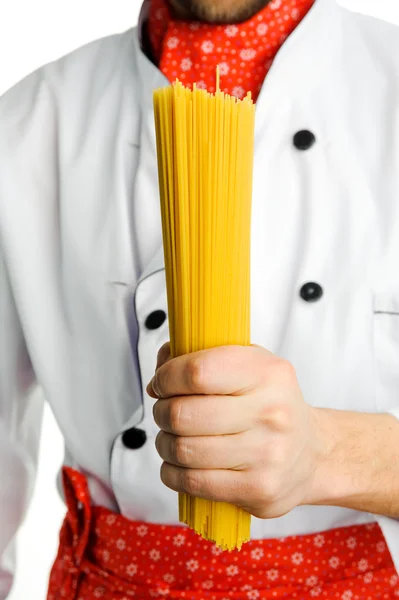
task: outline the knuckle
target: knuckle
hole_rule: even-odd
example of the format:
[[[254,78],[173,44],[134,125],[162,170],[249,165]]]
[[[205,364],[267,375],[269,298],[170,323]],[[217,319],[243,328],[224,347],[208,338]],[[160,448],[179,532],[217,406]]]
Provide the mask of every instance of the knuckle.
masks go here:
[[[280,366],[284,361],[278,357],[274,355],[267,355],[261,354],[259,357],[259,373],[261,384],[268,386],[274,383],[279,379],[280,371]]]
[[[183,401],[180,399],[174,399],[170,401],[169,412],[169,425],[171,432],[177,435],[183,434],[185,429],[184,424],[184,418]]]
[[[278,364],[279,372],[280,376],[286,384],[290,386],[296,383],[297,379],[296,371],[293,365],[289,361],[281,358]]]
[[[248,494],[251,499],[253,503],[258,504],[264,502],[267,494],[267,489],[263,477],[256,477],[251,480],[249,488],[249,492]]]
[[[189,389],[194,392],[198,392],[202,390],[204,386],[204,359],[199,356],[193,356],[188,362],[186,367],[185,374],[186,383]]]
[[[165,395],[165,374],[164,370],[160,369],[158,369],[155,374],[153,381],[153,390],[154,392],[159,398]]]
[[[155,447],[158,453],[161,457],[162,458],[163,451],[162,444],[163,432],[159,432],[155,440]]]
[[[177,437],[174,442],[174,447],[173,454],[174,459],[179,466],[185,467],[189,467],[190,458],[190,454],[186,438]]]
[[[156,401],[153,405],[152,410],[154,422],[158,425],[157,418],[157,413],[158,409],[157,407],[157,403]]]
[[[278,496],[279,486],[278,479],[270,475],[265,475],[252,480],[250,493],[256,504],[261,505],[267,504],[274,503]]]
[[[270,503],[265,505],[261,506],[255,513],[254,511],[254,516],[262,520],[273,519],[283,516],[284,515],[279,513],[281,512],[277,510],[274,504]]]
[[[264,497],[268,504],[273,504],[277,502],[280,496],[281,486],[279,478],[275,476],[270,476],[267,481],[264,482]]]
[[[281,403],[275,407],[271,414],[271,418],[273,425],[273,427],[276,431],[281,432],[290,431],[293,426],[293,414],[294,412],[292,406],[288,403]]]
[[[170,476],[170,469],[168,464],[164,462],[161,467],[160,474],[161,480],[164,485],[171,488],[172,489],[171,485]]]
[[[200,478],[198,472],[192,470],[188,470],[183,473],[182,478],[182,487],[184,492],[190,495],[195,497],[199,496],[201,491]]]
[[[158,401],[154,403],[152,411],[153,411],[153,415],[154,421],[158,427],[162,428],[161,415],[161,413],[160,402]]]

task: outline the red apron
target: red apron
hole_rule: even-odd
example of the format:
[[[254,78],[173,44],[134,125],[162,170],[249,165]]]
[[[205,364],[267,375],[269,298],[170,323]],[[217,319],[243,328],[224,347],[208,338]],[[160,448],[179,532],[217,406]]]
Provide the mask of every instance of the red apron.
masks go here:
[[[245,545],[240,552],[223,553],[212,544],[203,540],[185,527],[156,525],[131,521],[104,508],[92,506],[85,476],[66,467],[63,474],[68,513],[61,531],[59,552],[51,574],[48,600],[95,600],[99,598],[118,600],[162,598],[193,600],[252,600],[290,598],[301,600],[324,598],[347,600],[399,599],[399,579],[379,526],[375,524],[342,528],[318,534],[268,540],[254,540]]]

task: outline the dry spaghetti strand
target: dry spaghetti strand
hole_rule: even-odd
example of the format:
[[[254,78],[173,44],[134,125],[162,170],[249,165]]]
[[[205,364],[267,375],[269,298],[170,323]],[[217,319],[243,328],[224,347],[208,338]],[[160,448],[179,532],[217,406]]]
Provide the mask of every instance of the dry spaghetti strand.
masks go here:
[[[222,345],[250,345],[250,238],[255,108],[250,95],[240,101],[219,91],[214,94],[195,88],[191,91],[177,81],[173,86],[155,91],[154,101],[159,181],[172,357]],[[211,540],[226,551],[239,548],[250,538],[250,515],[241,509],[226,503],[218,503],[181,494],[179,498],[179,518],[206,539]]]

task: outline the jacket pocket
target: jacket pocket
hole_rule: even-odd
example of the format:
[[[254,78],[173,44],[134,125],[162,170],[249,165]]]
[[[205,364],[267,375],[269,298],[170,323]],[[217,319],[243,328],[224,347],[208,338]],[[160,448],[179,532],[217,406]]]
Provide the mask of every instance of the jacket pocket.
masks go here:
[[[374,295],[373,303],[374,319],[374,347],[375,369],[376,395],[376,402],[378,411],[383,412],[394,412],[398,413],[399,409],[399,292],[397,293],[379,293]]]

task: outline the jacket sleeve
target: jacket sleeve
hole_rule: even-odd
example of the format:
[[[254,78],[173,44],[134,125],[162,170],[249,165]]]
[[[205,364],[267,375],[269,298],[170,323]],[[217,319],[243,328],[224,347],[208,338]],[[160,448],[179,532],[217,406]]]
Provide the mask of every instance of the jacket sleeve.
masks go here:
[[[19,247],[18,226],[12,226],[16,219],[7,209],[17,205],[18,173],[22,176],[21,154],[29,162],[29,154],[24,149],[22,131],[27,132],[32,128],[29,116],[32,112],[35,83],[39,77],[35,75],[0,98],[0,600],[7,598],[11,587],[15,570],[15,537],[26,513],[33,490],[41,429],[43,401],[37,390],[36,379],[29,354],[17,297],[18,278],[9,251],[11,239],[14,248]]]
[[[0,322],[1,326],[0,339],[0,600],[5,600],[12,585],[12,574],[14,570],[14,549],[15,535],[27,509],[32,492],[35,476],[42,415],[42,401],[38,394],[34,394],[35,379],[24,340],[3,258],[0,253]]]

